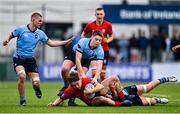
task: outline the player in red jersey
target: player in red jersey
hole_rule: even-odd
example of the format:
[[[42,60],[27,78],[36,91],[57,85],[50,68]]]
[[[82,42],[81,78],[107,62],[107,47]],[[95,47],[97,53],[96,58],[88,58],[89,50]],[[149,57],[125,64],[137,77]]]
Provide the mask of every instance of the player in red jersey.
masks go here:
[[[81,37],[86,37],[88,35],[92,35],[92,32],[95,30],[100,30],[102,31],[104,36],[102,41],[101,44],[103,48],[104,52],[104,58],[103,65],[101,73],[101,81],[105,79],[106,71],[106,67],[108,63],[109,51],[108,43],[109,43],[113,40],[113,36],[112,25],[111,23],[105,20],[104,21],[105,13],[103,9],[104,8],[97,8],[95,11],[96,20],[87,24],[84,30],[81,35]],[[96,71],[96,63],[97,62],[93,61],[92,60],[91,64],[92,71],[93,77]]]
[[[125,101],[121,102],[112,100],[112,99],[101,95],[97,92],[103,91],[101,90],[107,89],[107,87],[105,88],[103,87],[105,86],[99,83],[96,83],[94,88],[89,90],[86,90],[85,87],[87,84],[91,83],[91,80],[88,78],[81,78],[79,77],[77,72],[71,72],[68,78],[70,85],[69,87],[65,89],[64,93],[59,96],[54,102],[51,102],[47,105],[50,106],[57,106],[62,102],[67,99],[75,97],[79,98],[81,100],[89,106],[94,105],[103,105],[120,106],[130,106],[131,104],[131,102]],[[86,96],[89,94],[93,94],[91,93],[96,93],[95,97],[94,97],[91,99]],[[108,91],[104,91],[101,93],[105,93]]]

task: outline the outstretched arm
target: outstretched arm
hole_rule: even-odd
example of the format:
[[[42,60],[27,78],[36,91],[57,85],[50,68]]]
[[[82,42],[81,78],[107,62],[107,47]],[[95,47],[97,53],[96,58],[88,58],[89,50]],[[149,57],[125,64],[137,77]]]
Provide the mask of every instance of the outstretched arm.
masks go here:
[[[54,106],[58,106],[63,100],[59,97],[53,102],[48,103],[48,106],[53,107]]]
[[[80,75],[80,77],[84,77],[85,75],[85,74],[82,67],[81,62],[82,57],[82,53],[81,53],[78,51],[76,51],[75,61],[78,71]]]
[[[48,45],[51,47],[56,47],[69,44],[72,40],[72,38],[69,39],[61,41],[59,40],[54,40],[48,39],[47,44]]]
[[[175,46],[172,48],[173,53],[174,52],[178,52],[178,51],[180,48],[180,44]]]
[[[13,37],[12,34],[9,34],[3,41],[3,46],[6,46]]]
[[[102,69],[103,61],[101,60],[97,60],[97,67],[95,75],[93,79],[92,78],[92,83],[97,82],[97,80],[99,77]]]

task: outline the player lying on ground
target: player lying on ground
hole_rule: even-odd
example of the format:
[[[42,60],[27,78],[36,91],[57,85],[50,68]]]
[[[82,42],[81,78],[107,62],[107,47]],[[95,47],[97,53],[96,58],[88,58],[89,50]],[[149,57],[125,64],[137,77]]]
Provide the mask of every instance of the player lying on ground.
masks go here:
[[[69,76],[68,77],[69,84],[70,84],[67,89],[64,90],[63,94],[62,94],[53,102],[51,102],[47,105],[50,106],[57,106],[62,102],[67,99],[75,97],[79,98],[81,100],[89,106],[96,105],[102,105],[119,106],[127,106],[131,105],[131,102],[126,101],[118,102],[120,101],[115,101],[109,98],[104,96],[98,95],[98,91],[99,92],[104,89],[104,86],[102,84],[98,83],[95,84],[93,89],[85,89],[86,85],[92,82],[90,81],[93,81],[88,78],[84,77],[81,78],[79,77],[77,72],[71,72]],[[88,96],[93,93],[96,93],[95,97],[91,98],[88,97]],[[106,92],[105,90],[104,93]]]
[[[152,81],[147,84],[136,85],[132,85],[124,88],[123,90],[127,95],[129,97],[117,98],[119,97],[117,93],[112,94],[115,96],[113,96],[114,100],[128,100],[132,101],[133,105],[137,105],[142,106],[142,105],[146,106],[150,105],[154,105],[158,103],[161,104],[166,104],[168,103],[168,99],[164,98],[151,98],[145,97],[144,98],[143,93],[147,93],[154,89],[156,87],[160,85],[161,84],[168,82],[175,82],[177,81],[176,77],[173,76],[169,77],[165,77],[155,80]],[[116,92],[116,86],[112,87],[111,86],[112,91]]]

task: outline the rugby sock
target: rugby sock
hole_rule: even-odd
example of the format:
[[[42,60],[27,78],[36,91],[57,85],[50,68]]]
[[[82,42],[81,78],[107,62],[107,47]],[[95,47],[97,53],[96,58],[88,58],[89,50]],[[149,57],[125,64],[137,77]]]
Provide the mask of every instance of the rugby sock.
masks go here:
[[[66,89],[69,85],[69,83],[68,82],[64,82],[64,87],[66,87]]]
[[[20,96],[20,101],[22,101],[26,100],[25,96]]]
[[[159,98],[155,98],[156,103],[160,103],[161,101],[161,99]]]
[[[118,93],[119,100],[123,100],[125,97],[123,90]]]
[[[169,81],[168,78],[164,77],[157,80],[161,81],[160,82],[160,83],[164,83]]]
[[[115,101],[115,106],[121,106],[121,102],[117,101]]]

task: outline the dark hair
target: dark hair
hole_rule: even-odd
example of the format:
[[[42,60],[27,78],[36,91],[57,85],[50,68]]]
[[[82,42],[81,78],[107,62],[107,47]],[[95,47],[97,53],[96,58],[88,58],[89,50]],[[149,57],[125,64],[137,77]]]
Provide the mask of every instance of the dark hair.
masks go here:
[[[67,79],[68,79],[69,84],[70,83],[80,80],[80,79],[77,72],[73,71],[71,71]]]
[[[103,8],[96,8],[96,12],[97,11],[105,10]]]
[[[101,30],[94,30],[92,33],[93,36],[97,35],[103,37],[103,34]]]
[[[31,16],[31,20],[34,18],[38,17],[42,17],[42,15],[40,13],[36,12],[34,12]]]

